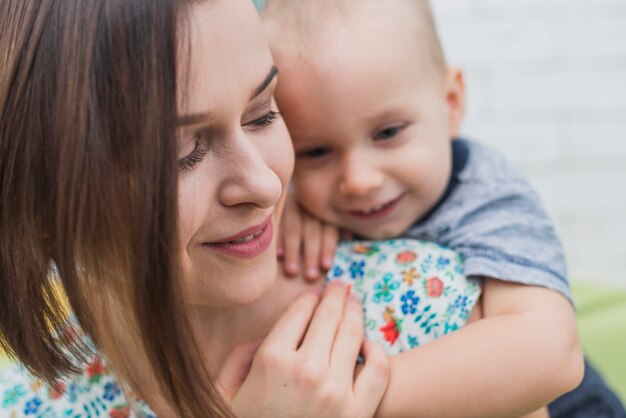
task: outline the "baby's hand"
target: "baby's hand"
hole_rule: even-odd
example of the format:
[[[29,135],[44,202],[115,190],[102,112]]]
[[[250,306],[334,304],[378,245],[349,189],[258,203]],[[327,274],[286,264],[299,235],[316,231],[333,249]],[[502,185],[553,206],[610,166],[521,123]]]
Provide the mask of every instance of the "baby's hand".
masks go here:
[[[302,257],[304,264],[304,277],[308,280],[314,281],[320,278],[320,270],[326,271],[330,268],[339,237],[339,231],[335,226],[325,223],[305,212],[297,203],[293,194],[289,193],[287,197],[281,223],[277,245],[278,256],[282,259],[285,273],[289,276],[294,276],[300,273]]]

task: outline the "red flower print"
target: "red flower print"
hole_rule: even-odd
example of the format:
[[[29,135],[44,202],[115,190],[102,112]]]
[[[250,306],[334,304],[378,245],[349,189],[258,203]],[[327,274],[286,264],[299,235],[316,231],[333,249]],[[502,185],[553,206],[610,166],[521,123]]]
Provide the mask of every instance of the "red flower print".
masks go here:
[[[389,342],[392,346],[399,336],[399,331],[396,322],[390,319],[384,326],[379,329],[382,333],[385,340]]]
[[[62,382],[59,381],[54,384],[56,385],[50,386],[49,391],[49,395],[51,399],[57,399],[61,397],[65,391],[65,387],[66,385]]]
[[[91,362],[86,370],[87,374],[91,383],[100,381],[102,375],[106,373],[105,367],[104,366],[99,358],[96,358],[92,363]]]
[[[396,261],[401,264],[407,264],[412,262],[416,260],[418,256],[415,252],[406,250],[400,253],[396,255]]]
[[[443,292],[444,288],[443,282],[437,277],[433,277],[426,280],[426,287],[427,293],[430,297],[437,298],[441,296]]]
[[[127,418],[130,416],[130,412],[128,407],[115,407],[110,410],[109,415],[110,418]]]

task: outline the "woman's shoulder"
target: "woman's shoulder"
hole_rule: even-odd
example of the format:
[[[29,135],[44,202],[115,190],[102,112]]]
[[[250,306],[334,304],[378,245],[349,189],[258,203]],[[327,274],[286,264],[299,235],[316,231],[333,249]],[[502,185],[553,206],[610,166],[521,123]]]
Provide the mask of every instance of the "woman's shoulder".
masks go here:
[[[51,385],[31,374],[27,369],[17,362],[11,363],[0,368],[0,417],[14,418],[21,417],[62,418],[87,417],[99,417],[122,418],[138,416],[132,410],[140,410],[143,417],[155,417],[147,405],[140,401],[133,401],[132,408],[127,399],[120,383],[102,355],[96,349],[91,340],[81,329],[75,317],[69,314],[67,332],[71,333],[71,338],[81,339],[87,349],[86,359],[82,361],[73,359],[78,373],[65,376]]]
[[[101,357],[96,356],[81,369],[79,373],[59,380],[53,385],[49,385],[29,373],[25,368],[18,364],[12,364],[0,370],[0,417],[19,417],[28,416],[54,418],[84,416],[103,416],[120,418],[132,416],[128,403],[115,376],[110,373]]]

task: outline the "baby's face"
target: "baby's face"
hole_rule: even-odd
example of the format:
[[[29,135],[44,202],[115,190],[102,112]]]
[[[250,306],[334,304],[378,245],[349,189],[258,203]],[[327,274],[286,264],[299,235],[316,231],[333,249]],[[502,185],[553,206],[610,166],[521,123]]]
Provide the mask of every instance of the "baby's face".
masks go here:
[[[462,112],[463,89],[461,75],[456,71],[440,74],[425,61],[429,58],[412,44],[399,44],[394,29],[385,33],[374,31],[361,33],[359,42],[341,42],[311,51],[304,57],[275,55],[281,73],[276,96],[294,143],[296,162],[293,180],[297,197],[302,206],[319,218],[371,239],[380,239],[398,236],[433,207],[445,190],[451,170],[451,141],[456,135]]]

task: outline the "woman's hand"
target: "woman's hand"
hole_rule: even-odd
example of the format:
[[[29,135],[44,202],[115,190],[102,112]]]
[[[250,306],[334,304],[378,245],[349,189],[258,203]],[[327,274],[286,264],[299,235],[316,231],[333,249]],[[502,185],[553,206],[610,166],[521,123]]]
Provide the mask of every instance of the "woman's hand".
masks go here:
[[[298,205],[293,194],[288,193],[281,221],[281,225],[278,240],[278,256],[282,257],[284,270],[287,275],[294,276],[300,273],[302,259],[304,266],[304,277],[308,280],[313,281],[320,278],[320,272],[330,268],[339,237],[339,230],[333,225],[327,224],[320,220],[311,216]]]
[[[305,294],[292,303],[254,353],[255,343],[249,344],[238,352],[234,352],[224,365],[218,380],[225,398],[239,417],[368,417],[373,416],[385,391],[389,376],[389,361],[382,347],[371,342],[364,341],[362,310],[360,303],[349,297],[345,287],[337,284],[327,286],[321,299],[313,293]],[[245,366],[245,357],[253,359],[249,374],[241,373],[241,358]],[[359,352],[365,357],[365,362],[358,374],[354,372]]]

